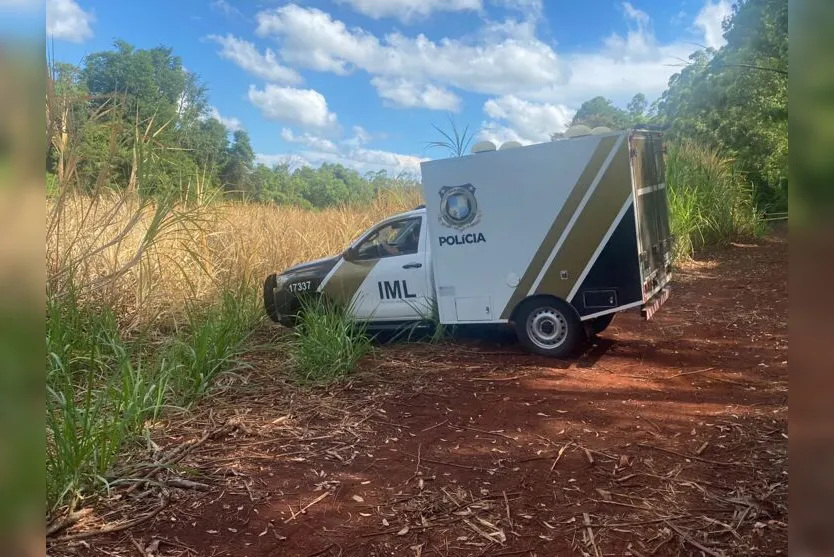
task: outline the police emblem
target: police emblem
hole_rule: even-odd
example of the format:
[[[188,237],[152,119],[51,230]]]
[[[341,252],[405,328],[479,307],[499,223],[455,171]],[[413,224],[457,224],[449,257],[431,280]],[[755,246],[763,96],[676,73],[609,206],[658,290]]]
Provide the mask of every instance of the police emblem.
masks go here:
[[[457,229],[463,229],[471,226],[477,223],[479,215],[478,212],[477,201],[474,195],[476,189],[471,183],[466,184],[457,186],[445,186],[441,188],[439,193],[441,198],[440,211],[440,218],[442,223],[449,227]]]

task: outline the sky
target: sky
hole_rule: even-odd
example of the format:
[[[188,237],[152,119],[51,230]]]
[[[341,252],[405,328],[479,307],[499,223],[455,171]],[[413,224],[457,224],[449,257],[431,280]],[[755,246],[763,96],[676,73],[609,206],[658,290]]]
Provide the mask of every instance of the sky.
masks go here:
[[[373,170],[419,173],[419,161],[449,155],[426,146],[441,137],[433,125],[450,130],[449,116],[460,129],[467,125],[477,141],[536,143],[549,140],[550,133],[564,131],[582,102],[600,94],[623,108],[638,91],[644,93],[650,103],[664,92],[670,76],[679,71],[692,52],[703,46],[720,47],[723,43],[721,21],[731,13],[730,0],[582,0],[295,0],[146,0],[142,2],[105,0],[46,0],[46,39],[57,60],[81,65],[87,54],[111,48],[117,38],[142,49],[166,45],[207,85],[212,114],[232,129],[246,129],[259,161],[268,164],[289,161],[294,166],[338,162],[362,172]],[[30,0],[0,0],[25,5]]]

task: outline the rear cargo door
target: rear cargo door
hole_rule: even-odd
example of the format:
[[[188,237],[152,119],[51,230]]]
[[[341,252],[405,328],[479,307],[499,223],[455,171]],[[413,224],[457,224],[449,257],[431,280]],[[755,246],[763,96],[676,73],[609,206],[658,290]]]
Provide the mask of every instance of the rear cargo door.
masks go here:
[[[637,130],[632,132],[629,138],[635,205],[636,224],[643,296],[643,302],[647,301],[665,286],[669,282],[671,271],[671,244],[672,240],[670,231],[665,166],[663,155],[662,135],[657,132]]]

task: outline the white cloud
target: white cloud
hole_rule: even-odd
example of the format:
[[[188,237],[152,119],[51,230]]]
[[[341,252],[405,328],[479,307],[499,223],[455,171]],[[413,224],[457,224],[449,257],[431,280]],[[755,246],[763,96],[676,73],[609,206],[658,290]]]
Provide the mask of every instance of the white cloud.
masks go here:
[[[703,33],[706,46],[717,49],[725,45],[726,41],[723,36],[723,32],[722,23],[724,19],[730,16],[732,12],[731,3],[727,0],[719,0],[715,3],[711,0],[707,0],[704,6],[697,15],[694,22],[695,27],[699,28]]]
[[[597,46],[557,53],[554,44],[537,36],[537,13],[543,5],[540,0],[484,0],[510,10],[523,10],[521,19],[487,20],[475,33],[432,40],[421,33],[409,36],[397,31],[378,36],[358,27],[350,27],[321,10],[292,4],[258,12],[256,34],[276,40],[278,53],[286,64],[341,75],[365,71],[384,102],[408,108],[421,107],[447,110],[459,108],[461,102],[454,89],[493,96],[484,106],[485,120],[477,134],[479,139],[516,140],[525,143],[549,140],[550,133],[564,130],[577,107],[584,101],[600,94],[622,107],[639,91],[651,101],[663,92],[672,76],[697,47],[690,39],[713,45],[720,43],[720,21],[729,11],[729,0],[707,0],[688,36],[673,40],[658,40],[650,16],[627,1],[619,4],[626,29],[600,38]]]
[[[371,140],[372,134],[359,125],[352,127],[352,136],[336,142],[316,132],[295,133],[291,128],[282,128],[281,137],[285,142],[302,145],[307,148],[294,152],[271,154],[258,154],[256,160],[270,166],[277,163],[289,163],[291,167],[306,166],[318,167],[323,163],[338,163],[362,173],[369,171],[385,170],[394,175],[405,173],[420,175],[420,162],[430,159],[383,150],[364,147]]]
[[[221,48],[218,54],[223,58],[231,61],[239,67],[250,74],[268,81],[290,84],[299,84],[303,78],[294,70],[280,64],[275,53],[271,49],[267,48],[264,54],[260,53],[253,43],[234,37],[231,33],[225,36],[211,35],[206,38],[219,44]]]
[[[326,99],[322,94],[315,90],[284,87],[273,84],[267,84],[263,90],[259,89],[255,85],[250,85],[248,95],[250,102],[260,109],[261,113],[267,118],[287,123],[296,124],[305,127],[323,129],[334,129],[338,126],[336,114],[329,111]]]
[[[92,25],[96,19],[92,13],[86,12],[73,0],[46,0],[46,28],[47,36],[57,39],[61,39],[71,42],[80,43],[93,37]]]
[[[670,78],[696,47],[683,40],[660,42],[656,37],[648,14],[627,2],[619,5],[627,25],[626,33],[615,33],[603,38],[598,48],[558,54],[552,46],[536,37],[536,22],[529,17],[520,21],[511,18],[501,22],[489,22],[475,34],[462,38],[445,38],[434,41],[422,34],[410,37],[397,32],[378,37],[361,28],[348,26],[319,9],[302,7],[293,4],[257,13],[257,35],[274,38],[280,45],[279,53],[287,63],[316,70],[344,75],[360,70],[369,73],[384,99],[407,106],[425,105],[420,93],[432,86],[448,92],[451,87],[466,91],[497,96],[513,95],[520,99],[572,106],[597,95],[609,96],[615,103],[624,104],[637,92],[642,92],[650,99],[660,94],[666,87]],[[540,6],[535,0],[492,0],[509,7]],[[432,103],[439,103],[435,95],[428,95]]]
[[[685,21],[687,17],[687,12],[683,10],[680,10],[676,15],[671,18],[670,23],[673,25],[678,25]]]
[[[337,153],[339,149],[331,140],[314,135],[306,132],[300,135],[294,134],[292,130],[288,128],[283,128],[281,132],[281,138],[288,143],[297,143],[302,144],[314,150],[329,153]]]
[[[346,145],[346,146],[355,148],[368,143],[371,139],[371,134],[361,126],[355,125],[352,130],[354,135],[348,139],[342,140],[342,144]]]
[[[498,147],[503,143],[509,141],[517,141],[522,144],[529,144],[531,142],[520,137],[513,129],[494,121],[489,121],[481,123],[483,124],[476,134],[476,140],[481,141],[490,141]]]
[[[377,90],[379,96],[395,106],[403,108],[426,108],[436,110],[444,110],[456,112],[460,110],[461,98],[446,89],[429,84],[421,84],[410,81],[404,78],[396,78],[374,77],[371,82]]]
[[[641,26],[646,26],[650,23],[650,19],[647,13],[634,7],[630,2],[623,2],[623,8],[628,18],[629,18],[635,21]]]
[[[397,32],[386,35],[382,40],[360,28],[350,28],[323,11],[292,4],[275,9],[263,11],[257,15],[257,35],[274,37],[281,44],[280,52],[285,61],[312,69],[344,75],[359,69],[376,76],[405,78],[415,83],[433,83],[443,86],[452,86],[475,92],[501,95],[565,82],[567,76],[564,65],[551,47],[531,35],[519,37],[517,27],[511,28],[515,36],[509,36],[507,31],[492,26],[490,40],[470,41],[447,38],[434,42],[422,34],[409,38]]]
[[[474,11],[478,12],[482,10],[482,0],[336,0],[340,3],[347,3],[356,11],[374,19],[390,17],[396,18],[405,23],[409,23],[419,19],[424,19],[434,12],[439,11],[457,12],[462,11]]]
[[[541,14],[543,6],[543,0],[491,0],[491,3],[509,9],[513,9],[522,12],[527,15],[531,15],[536,16]]]
[[[629,27],[625,36],[615,33],[603,39],[601,48],[595,51],[573,52],[563,57],[571,77],[564,83],[558,83],[532,91],[522,91],[516,94],[519,98],[577,107],[582,102],[598,95],[604,96],[623,106],[636,92],[643,92],[650,101],[666,89],[670,77],[680,70],[680,66],[697,47],[693,44],[680,40],[667,43],[659,43],[651,28],[651,20],[647,14],[626,3],[622,6]]]
[[[615,33],[604,39],[605,50],[608,55],[622,59],[633,59],[650,58],[656,53],[658,46],[654,35],[650,28],[651,20],[647,13],[635,8],[628,2],[623,2],[623,9],[630,27],[625,37]]]
[[[241,18],[245,18],[244,14],[236,7],[232,5],[225,0],[213,0],[210,4],[210,8],[221,13],[227,17],[232,18],[238,17]]]
[[[550,140],[550,133],[564,131],[567,127],[576,112],[563,105],[554,105],[546,103],[534,103],[509,95],[486,101],[484,105],[484,112],[495,121],[506,121],[515,135],[512,139],[526,143],[540,142]],[[497,127],[494,122],[486,127]],[[506,131],[501,133],[507,135]]]
[[[363,174],[369,171],[385,170],[394,175],[405,173],[420,176],[420,162],[428,159],[381,150],[358,148],[352,150],[336,153],[311,150],[306,150],[295,153],[265,154],[260,153],[255,156],[257,161],[269,166],[276,164],[289,163],[291,167],[306,166],[317,167],[326,162],[342,164]]]
[[[225,117],[221,115],[217,108],[212,106],[210,107],[208,117],[216,119],[222,123],[228,130],[233,132],[244,129],[242,122],[238,118],[234,117]]]

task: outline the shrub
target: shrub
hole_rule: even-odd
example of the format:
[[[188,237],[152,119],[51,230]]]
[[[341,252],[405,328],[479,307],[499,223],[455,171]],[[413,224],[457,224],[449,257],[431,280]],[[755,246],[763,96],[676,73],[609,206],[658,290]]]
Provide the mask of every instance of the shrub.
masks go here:
[[[666,164],[669,208],[672,233],[676,239],[674,254],[676,259],[691,257],[695,251],[705,246],[724,245],[737,238],[757,236],[763,231],[761,216],[754,203],[754,192],[734,170],[733,161],[723,157],[715,150],[690,141],[669,144]]]

